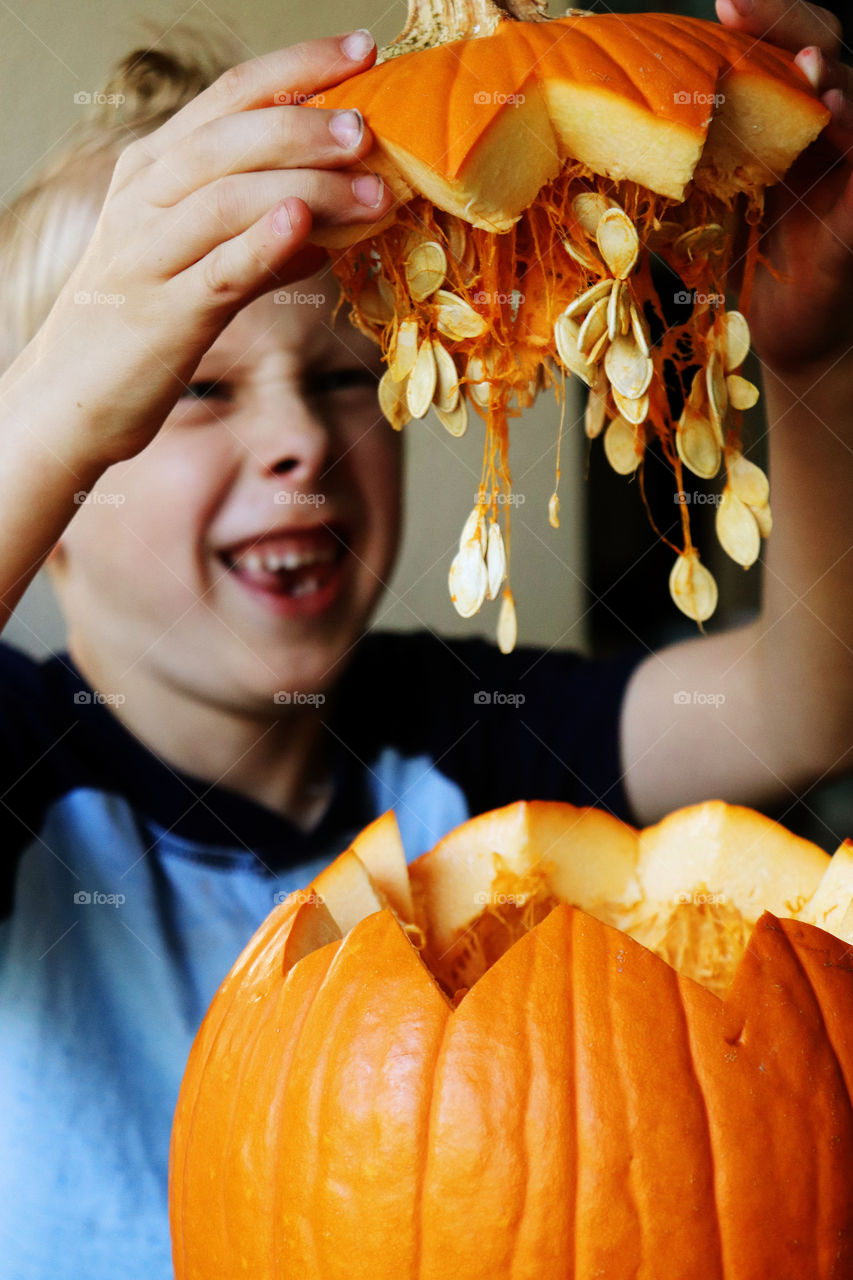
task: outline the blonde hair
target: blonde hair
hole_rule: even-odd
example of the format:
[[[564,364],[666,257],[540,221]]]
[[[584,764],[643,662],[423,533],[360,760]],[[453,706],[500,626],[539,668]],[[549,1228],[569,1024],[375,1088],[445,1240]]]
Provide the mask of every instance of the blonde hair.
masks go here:
[[[116,64],[102,93],[92,95],[92,104],[72,128],[67,142],[14,198],[0,208],[0,372],[8,367],[39,329],[90,240],[118,155],[132,140],[155,130],[241,58],[236,40],[217,38],[186,23],[170,30],[167,38],[158,35],[146,46],[135,49]]]

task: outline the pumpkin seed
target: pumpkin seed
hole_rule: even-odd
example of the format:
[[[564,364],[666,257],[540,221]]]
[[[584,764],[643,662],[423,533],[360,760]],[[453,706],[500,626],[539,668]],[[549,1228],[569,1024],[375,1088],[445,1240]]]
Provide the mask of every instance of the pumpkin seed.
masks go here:
[[[579,350],[586,355],[602,335],[608,332],[607,316],[608,300],[603,297],[593,304],[582,323],[577,338]]]
[[[458,613],[464,618],[469,618],[476,614],[485,599],[488,581],[486,566],[479,539],[473,538],[465,543],[455,556],[451,565],[448,580],[451,600]]]
[[[459,438],[465,435],[468,424],[468,412],[466,400],[460,396],[454,408],[450,410],[445,410],[436,405],[433,406],[440,421],[447,431],[453,436]]]
[[[440,289],[433,295],[433,299],[438,305],[436,315],[436,326],[441,333],[453,340],[459,340],[481,336],[488,328],[486,320],[480,315],[462,298],[449,291]]]
[[[405,274],[410,295],[414,301],[423,301],[434,293],[445,281],[447,270],[447,258],[441,245],[435,241],[422,241],[409,252],[404,265]]]
[[[765,506],[769,500],[769,480],[762,469],[739,453],[732,453],[727,456],[728,483],[734,493],[745,503],[753,508]]]
[[[718,540],[724,551],[737,563],[747,569],[757,560],[760,550],[760,536],[757,522],[753,513],[727,485],[717,508],[715,526]]]
[[[706,367],[706,383],[711,422],[722,432],[728,403],[727,390],[722,368],[722,363],[718,352],[713,350]]]
[[[753,383],[737,374],[729,374],[725,380],[729,403],[735,410],[747,410],[755,406],[759,398],[759,390]]]
[[[407,389],[407,403],[413,417],[420,419],[426,415],[435,393],[437,377],[435,357],[431,340],[427,337],[422,340],[413,369],[409,377]]]
[[[460,536],[458,549],[461,551],[466,544],[473,539],[478,541],[481,551],[481,555],[485,557],[487,542],[485,515],[482,507],[478,505],[471,512],[467,518]]]
[[[606,278],[596,283],[585,290],[566,307],[563,314],[570,318],[587,311],[591,306],[610,292],[614,282]]]
[[[604,270],[603,262],[586,246],[578,244],[567,238],[562,240],[563,247],[571,258],[588,274],[599,275],[603,274]]]
[[[560,361],[569,372],[577,376],[590,387],[594,379],[594,372],[578,349],[577,338],[579,327],[576,323],[564,313],[558,317],[555,326],[555,343]]]
[[[548,507],[548,515],[549,525],[556,530],[560,527],[560,504],[559,497],[556,491],[550,496]]]
[[[504,593],[499,615],[497,627],[497,640],[500,651],[505,654],[509,654],[514,650],[517,640],[517,619],[514,601],[511,591],[507,588]]]
[[[433,400],[436,407],[446,412],[454,411],[459,401],[459,386],[457,370],[453,358],[447,350],[438,339],[432,339],[432,345],[436,368],[436,383]]]
[[[398,381],[403,381],[414,367],[418,352],[419,342],[419,334],[417,320],[411,316],[401,321],[397,329],[392,345],[388,367],[394,379]]]
[[[632,425],[639,426],[648,418],[650,404],[647,392],[638,398],[630,398],[622,395],[615,387],[611,387],[611,391],[616,408],[621,416]]]
[[[677,452],[684,465],[696,476],[706,479],[712,478],[718,473],[722,456],[721,448],[711,423],[700,413],[695,410],[688,402],[677,424],[675,439]]]
[[[506,576],[506,556],[504,544],[500,528],[497,522],[493,520],[489,526],[487,540],[486,560],[487,578],[487,588],[486,595],[489,600],[496,599],[502,583]]]
[[[695,373],[692,383],[687,402],[695,409],[702,409],[706,401],[707,386],[706,385],[706,376],[704,370],[700,369]]]
[[[449,254],[462,279],[465,280],[470,272],[473,264],[474,249],[465,224],[462,220],[452,215],[448,215],[446,219],[445,233],[447,240]]]
[[[470,400],[482,408],[488,409],[491,400],[492,384],[485,376],[487,371],[485,362],[481,357],[472,354],[468,359],[466,367],[467,389]]]
[[[632,336],[624,336],[620,334],[610,343],[604,359],[604,367],[612,386],[622,394],[630,399],[639,399],[648,389],[653,373],[653,364],[650,358],[642,353]]]
[[[593,192],[583,192],[575,197],[572,203],[572,211],[579,224],[591,237],[595,237],[598,224],[604,213],[613,206],[611,201],[603,195]]]
[[[669,579],[669,589],[672,600],[683,613],[698,623],[702,623],[711,617],[717,605],[718,595],[717,585],[712,575],[701,563],[697,552],[692,549],[679,555],[674,564]]]
[[[368,281],[359,294],[357,306],[362,316],[370,323],[377,326],[383,326],[393,320],[395,315],[395,306],[393,290],[384,276],[380,275]]]
[[[637,469],[642,459],[643,448],[636,428],[627,423],[620,415],[610,422],[603,439],[605,454],[610,465],[617,474],[628,475]]]
[[[399,381],[393,378],[390,370],[386,370],[379,382],[378,389],[378,396],[380,408],[385,417],[395,430],[401,430],[410,421],[412,416],[407,404],[407,380]]]
[[[749,508],[755,518],[759,533],[762,538],[768,538],[772,530],[772,514],[769,502],[759,506],[753,506],[749,504]]]
[[[704,250],[709,252],[720,247],[725,234],[722,225],[712,223],[691,228],[678,237],[673,246],[674,251],[678,253],[686,253],[692,263],[694,252]]]
[[[610,341],[609,335],[606,331],[598,339],[587,355],[587,360],[590,365],[596,365],[601,359]]]
[[[630,301],[629,306],[631,330],[638,347],[645,356],[650,356],[650,343],[646,323],[634,302]]]
[[[621,280],[626,279],[636,264],[639,251],[639,241],[636,229],[627,214],[619,208],[608,208],[601,216],[597,224],[595,234],[599,250],[607,267],[614,276]]]
[[[586,436],[591,439],[601,435],[606,420],[608,384],[603,369],[599,369],[598,374],[591,388],[586,402],[584,424]]]
[[[750,332],[747,320],[739,311],[729,311],[724,314],[722,325],[722,337],[725,355],[724,362],[725,373],[729,373],[740,366],[748,354],[750,347]]]
[[[610,282],[610,293],[608,301],[608,334],[610,341],[613,341],[621,329],[621,294],[624,286],[621,281],[615,280]]]

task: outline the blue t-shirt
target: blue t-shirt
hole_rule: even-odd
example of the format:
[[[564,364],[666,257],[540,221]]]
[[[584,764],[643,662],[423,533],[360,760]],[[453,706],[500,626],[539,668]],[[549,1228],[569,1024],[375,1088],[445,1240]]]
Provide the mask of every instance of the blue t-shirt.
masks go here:
[[[409,859],[415,857],[471,814],[527,797],[598,805],[629,818],[618,756],[618,717],[625,686],[640,654],[598,664],[571,655],[520,650],[507,658],[481,641],[443,641],[435,636],[372,634],[360,644],[326,721],[336,781],[328,812],[309,835],[257,802],[169,767],[136,739],[82,678],[66,654],[39,664],[0,644],[0,820],[3,830],[0,918],[0,1271],[1,1280],[167,1280],[172,1274],[167,1212],[167,1173],[171,1121],[184,1065],[207,1006],[238,954],[273,906],[349,845],[356,831],[389,807],[395,808]]]

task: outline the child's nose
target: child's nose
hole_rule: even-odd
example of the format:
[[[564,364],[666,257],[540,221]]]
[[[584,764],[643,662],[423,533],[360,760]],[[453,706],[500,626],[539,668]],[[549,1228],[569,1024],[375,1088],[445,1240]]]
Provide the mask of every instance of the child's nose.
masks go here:
[[[316,486],[329,464],[331,445],[330,433],[322,422],[308,411],[303,402],[296,404],[282,403],[274,410],[268,410],[264,417],[263,427],[248,442],[256,470],[260,470],[265,476],[286,477],[294,485],[309,487]]]

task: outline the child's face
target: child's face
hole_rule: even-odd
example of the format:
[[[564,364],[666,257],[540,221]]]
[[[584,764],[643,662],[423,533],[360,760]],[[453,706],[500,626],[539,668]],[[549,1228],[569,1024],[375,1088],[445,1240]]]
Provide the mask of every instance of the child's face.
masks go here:
[[[375,383],[382,369],[377,348],[351,326],[343,309],[331,328],[337,288],[329,272],[253,302],[232,321],[201,362],[191,385],[196,394],[182,397],[155,440],[135,458],[109,468],[69,526],[56,559],[56,584],[69,622],[71,649],[90,676],[118,682],[135,668],[178,691],[235,709],[269,710],[275,690],[310,693],[329,687],[361,632],[389,574],[399,537],[401,442],[378,411]]]

